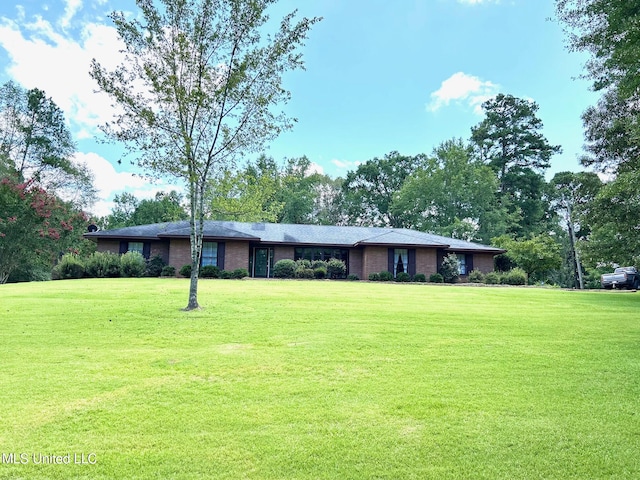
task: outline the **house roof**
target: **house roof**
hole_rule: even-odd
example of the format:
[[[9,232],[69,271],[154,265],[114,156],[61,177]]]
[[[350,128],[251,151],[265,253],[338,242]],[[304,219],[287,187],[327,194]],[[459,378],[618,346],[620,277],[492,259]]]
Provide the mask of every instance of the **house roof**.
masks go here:
[[[204,221],[204,238],[209,239],[231,239],[257,241],[267,244],[286,244],[291,245],[353,247],[362,245],[372,246],[431,247],[454,251],[483,252],[496,254],[503,253],[502,249],[408,229],[395,228],[337,226],[235,222],[231,221]],[[149,240],[165,238],[188,238],[190,234],[190,226],[188,221],[180,221],[128,227],[116,229],[85,233],[85,237],[91,239],[140,239]]]

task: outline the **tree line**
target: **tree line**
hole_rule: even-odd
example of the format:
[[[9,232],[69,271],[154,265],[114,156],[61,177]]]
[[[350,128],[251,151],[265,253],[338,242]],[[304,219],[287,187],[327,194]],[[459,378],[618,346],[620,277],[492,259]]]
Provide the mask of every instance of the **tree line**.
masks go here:
[[[503,247],[509,253],[496,259],[499,270],[517,266],[527,271],[531,282],[548,282],[569,287],[595,284],[599,272],[615,264],[638,264],[640,223],[638,105],[637,70],[639,37],[632,26],[640,14],[625,0],[557,0],[557,17],[567,30],[570,49],[591,53],[585,75],[593,80],[595,90],[603,93],[599,102],[583,113],[586,141],[582,172],[562,172],[547,180],[551,159],[562,150],[545,139],[536,102],[503,93],[484,103],[484,119],[472,128],[468,139],[445,139],[432,152],[409,156],[394,151],[365,161],[339,179],[316,173],[307,157],[277,161],[264,155],[242,162],[293,121],[269,109],[289,97],[279,84],[284,71],[303,67],[300,55],[295,51],[318,18],[294,22],[292,14],[284,18],[271,44],[261,46],[253,32],[266,22],[264,11],[273,1],[228,3],[229,9],[210,10],[211,0],[163,2],[168,9],[163,13],[147,2],[141,12],[149,21],[143,24],[115,13],[112,17],[135,62],[109,73],[94,60],[91,72],[99,87],[130,109],[104,129],[115,140],[125,142],[139,157],[138,164],[154,174],[184,179],[187,193],[161,192],[153,199],[140,200],[127,193],[117,195],[112,213],[95,221],[105,228],[187,219],[191,220],[195,263],[202,222],[206,219],[403,227]],[[87,210],[96,194],[89,171],[71,161],[76,150],[59,107],[39,89],[25,90],[9,81],[0,92],[0,281],[46,277],[46,271],[62,252],[90,250],[91,246],[81,240]],[[137,77],[149,83],[152,96],[143,98],[124,80]],[[211,65],[200,62],[214,58],[228,46],[233,56]],[[193,77],[177,78],[179,68]],[[225,24],[225,38],[215,32]],[[198,305],[190,294],[190,307]]]

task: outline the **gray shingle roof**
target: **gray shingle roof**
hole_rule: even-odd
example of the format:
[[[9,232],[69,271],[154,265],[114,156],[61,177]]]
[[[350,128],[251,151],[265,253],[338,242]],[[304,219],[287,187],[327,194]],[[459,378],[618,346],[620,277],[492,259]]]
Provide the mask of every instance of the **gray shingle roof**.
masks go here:
[[[204,221],[204,237],[214,239],[241,239],[259,241],[266,244],[292,244],[352,247],[360,245],[399,246],[422,246],[461,251],[479,251],[497,254],[504,251],[497,248],[412,230],[395,228],[335,226],[259,223],[248,223],[228,221]],[[188,238],[190,233],[189,221],[181,221],[128,227],[89,233],[85,233],[85,238],[124,239],[138,238],[143,239],[157,239],[169,237]]]

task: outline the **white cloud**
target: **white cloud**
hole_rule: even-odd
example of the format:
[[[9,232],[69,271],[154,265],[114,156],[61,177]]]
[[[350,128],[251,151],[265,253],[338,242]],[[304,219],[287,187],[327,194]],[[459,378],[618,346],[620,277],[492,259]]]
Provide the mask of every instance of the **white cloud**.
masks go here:
[[[332,159],[331,162],[334,165],[338,168],[344,170],[354,169],[358,167],[362,162],[356,161],[345,161],[337,159]]]
[[[64,15],[60,20],[60,25],[64,30],[69,26],[71,21],[79,9],[80,10],[82,7],[82,0],[66,0],[66,4],[65,8]]]
[[[97,216],[104,216],[110,213],[113,206],[113,198],[115,194],[126,192],[131,193],[140,199],[153,198],[157,192],[175,190],[181,193],[183,189],[175,185],[164,182],[152,182],[148,179],[129,172],[118,172],[110,162],[96,153],[76,153],[74,161],[87,166],[94,176],[94,184],[98,192],[99,201],[92,207],[92,213]]]
[[[489,81],[484,81],[477,77],[461,72],[457,72],[447,79],[443,81],[439,89],[431,93],[431,102],[425,106],[428,111],[435,112],[448,105],[453,102],[471,107],[476,114],[482,114],[481,104],[497,95],[499,86]]]

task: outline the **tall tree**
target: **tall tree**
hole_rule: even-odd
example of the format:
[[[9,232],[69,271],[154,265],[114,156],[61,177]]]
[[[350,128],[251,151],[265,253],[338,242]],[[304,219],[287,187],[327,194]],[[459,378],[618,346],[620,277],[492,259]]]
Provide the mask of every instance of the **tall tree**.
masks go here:
[[[51,193],[58,193],[74,199],[81,204],[89,203],[95,193],[92,176],[85,166],[76,163],[72,160],[76,150],[71,134],[65,123],[64,114],[52,100],[42,90],[36,89],[25,90],[11,81],[0,86],[0,173],[4,176],[13,176],[19,182],[27,182],[41,187]]]
[[[141,15],[132,19],[122,11],[110,15],[125,46],[126,60],[114,71],[108,71],[94,58],[90,72],[102,90],[109,94],[120,108],[114,121],[104,127],[110,137],[123,142],[139,154],[137,164],[151,175],[176,177],[186,184],[190,206],[191,278],[187,310],[198,308],[197,286],[202,247],[206,192],[210,186],[210,180],[232,167],[239,156],[260,149],[283,130],[292,127],[292,120],[283,113],[274,113],[274,107],[287,101],[291,95],[282,86],[282,76],[287,71],[303,67],[301,55],[297,50],[318,18],[295,20],[295,12],[284,16],[274,36],[261,36],[267,26],[267,9],[277,0],[136,0]]]
[[[583,172],[577,173],[569,172],[559,172],[553,178],[550,183],[551,196],[553,204],[562,216],[567,229],[574,281],[574,285],[583,290],[585,283],[578,245],[578,240],[581,236],[580,231],[584,229],[585,225],[581,225],[581,214],[592,201],[603,184],[595,173]]]
[[[538,106],[535,102],[508,95],[501,94],[484,103],[485,119],[472,129],[471,141],[479,158],[494,169],[499,181],[500,200],[508,209],[510,215],[522,217],[511,229],[511,235],[516,236],[527,236],[540,233],[546,229],[550,220],[545,216],[549,206],[544,197],[545,185],[543,174],[550,164],[551,156],[561,151],[561,146],[550,145],[541,131],[543,126],[542,122],[537,116]]]
[[[342,185],[342,199],[344,212],[348,219],[348,223],[353,225],[401,227],[403,222],[391,209],[394,197],[400,190],[406,179],[425,164],[427,158],[424,154],[413,157],[401,155],[395,151],[385,155],[382,159],[376,158],[367,161],[348,173]]]
[[[490,168],[472,157],[470,147],[460,139],[446,141],[437,147],[425,165],[408,178],[394,197],[390,210],[396,218],[400,218],[405,226],[442,235],[473,241],[489,242],[491,238],[505,233],[506,220],[497,218],[500,208],[496,201],[496,195],[498,187],[496,176]]]

